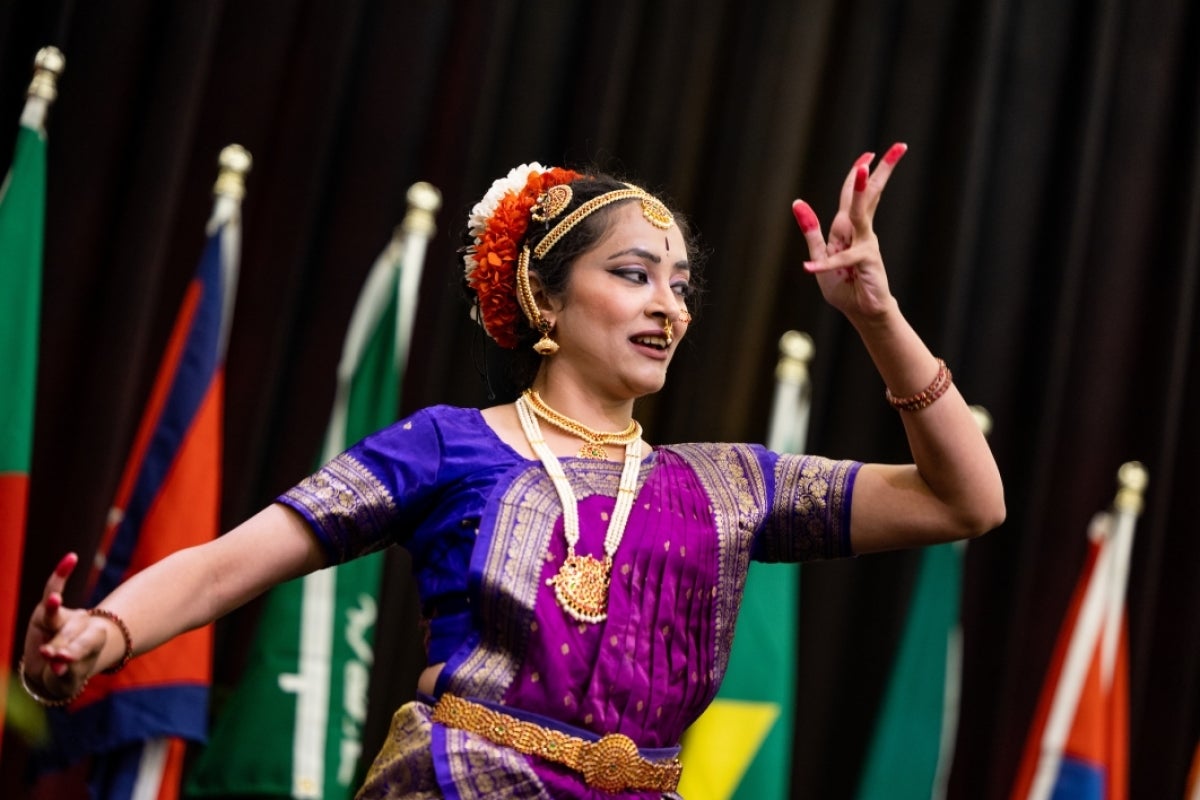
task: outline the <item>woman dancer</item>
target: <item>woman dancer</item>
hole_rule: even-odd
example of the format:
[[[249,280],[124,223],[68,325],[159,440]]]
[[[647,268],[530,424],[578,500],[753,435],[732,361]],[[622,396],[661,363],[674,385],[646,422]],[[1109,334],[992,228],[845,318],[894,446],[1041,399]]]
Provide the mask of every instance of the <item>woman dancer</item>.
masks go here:
[[[226,613],[279,582],[394,544],[410,550],[430,633],[419,698],[401,709],[358,797],[671,797],[679,780],[678,741],[716,693],[725,669],[748,563],[838,557],[971,537],[998,525],[1004,516],[1002,485],[994,460],[947,368],[920,340],[891,296],[872,220],[883,189],[905,147],[895,144],[874,168],[867,153],[850,169],[827,241],[809,204],[793,205],[822,293],[857,329],[906,428],[913,464],[885,465],[774,453],[754,444],[649,444],[633,415],[634,400],[659,390],[692,317],[688,307],[700,268],[681,218],[650,193],[604,175],[524,164],[494,183],[470,215],[462,257],[474,317],[496,344],[517,354],[524,391],[516,402],[484,409],[429,407],[356,444],[243,524],[213,542],[172,555],[121,585],[94,610],[63,608],[61,591],[76,561],[70,554],[53,573],[28,628],[20,676],[28,691],[46,704],[65,704],[95,672],[120,668],[133,656]]]

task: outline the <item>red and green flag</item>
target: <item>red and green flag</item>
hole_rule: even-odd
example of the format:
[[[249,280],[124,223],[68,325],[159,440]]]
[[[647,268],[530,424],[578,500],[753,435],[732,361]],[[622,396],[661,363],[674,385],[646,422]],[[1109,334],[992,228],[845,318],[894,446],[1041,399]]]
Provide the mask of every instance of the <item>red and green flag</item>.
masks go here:
[[[49,83],[48,93],[35,77],[22,115],[11,168],[0,190],[0,362],[5,368],[7,387],[0,394],[0,723],[6,719],[8,680],[17,625],[16,619],[27,510],[35,408],[46,186],[47,147],[44,120],[53,95],[53,81]]]

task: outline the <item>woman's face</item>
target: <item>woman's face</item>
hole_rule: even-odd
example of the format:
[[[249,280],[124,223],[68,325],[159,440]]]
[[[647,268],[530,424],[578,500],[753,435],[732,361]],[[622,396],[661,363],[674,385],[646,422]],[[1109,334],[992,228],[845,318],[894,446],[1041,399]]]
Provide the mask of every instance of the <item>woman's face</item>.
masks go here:
[[[667,367],[688,326],[678,319],[686,307],[690,275],[684,238],[676,225],[664,231],[645,220],[639,202],[627,202],[613,209],[607,233],[594,247],[577,258],[571,269],[566,292],[550,301],[555,327],[554,337],[560,346],[558,353],[545,361],[543,371],[552,380],[567,377],[582,382],[582,388],[611,400],[628,400],[658,391],[664,383]],[[664,331],[664,322],[671,330],[671,342]]]

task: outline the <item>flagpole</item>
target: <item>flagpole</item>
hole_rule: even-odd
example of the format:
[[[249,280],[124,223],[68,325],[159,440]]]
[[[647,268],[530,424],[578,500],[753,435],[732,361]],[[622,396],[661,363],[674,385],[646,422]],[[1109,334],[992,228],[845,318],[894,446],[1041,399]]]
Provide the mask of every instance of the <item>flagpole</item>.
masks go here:
[[[333,408],[322,451],[322,464],[339,454],[350,442],[345,441],[345,428],[350,388],[368,339],[392,298],[387,293],[387,287],[394,285],[397,293],[397,313],[395,363],[398,370],[406,363],[414,320],[422,266],[428,241],[437,228],[433,217],[441,204],[441,194],[432,184],[417,181],[407,191],[408,209],[402,222],[394,228],[391,240],[375,261],[365,281],[349,323],[337,371],[337,383]],[[395,280],[395,271],[400,271],[399,280]]]
[[[1106,690],[1111,683],[1113,667],[1121,630],[1121,624],[1136,521],[1142,510],[1145,490],[1148,483],[1148,475],[1143,465],[1135,460],[1121,465],[1117,474],[1119,488],[1113,503],[1115,522],[1113,537],[1114,557],[1108,579],[1111,589],[1108,596],[1103,642],[1102,678]]]
[[[224,360],[233,313],[240,262],[241,241],[240,237],[241,207],[245,192],[245,180],[252,166],[252,155],[241,145],[234,143],[223,148],[218,155],[218,175],[213,187],[214,203],[212,212],[205,229],[209,236],[213,235],[223,226],[225,231],[221,239],[223,273],[222,277],[223,299],[222,327],[217,351],[220,361]]]
[[[65,68],[65,58],[59,48],[49,46],[40,49],[35,56],[34,65],[34,73],[27,91],[27,100],[21,116],[21,125],[40,132],[44,129],[45,120],[50,106],[57,97],[57,82]]]
[[[789,329],[779,340],[780,357],[775,371],[776,385],[767,443],[769,449],[783,453],[802,453],[806,445],[811,399],[811,380],[808,366],[815,354],[814,342],[808,334]]]
[[[1098,547],[1092,574],[1081,603],[1077,622],[1064,659],[1059,682],[1040,743],[1041,754],[1028,796],[1029,800],[1046,800],[1054,790],[1060,773],[1065,745],[1073,724],[1089,668],[1098,645],[1102,648],[1101,677],[1106,691],[1112,680],[1115,659],[1123,626],[1123,611],[1134,528],[1142,507],[1144,491],[1148,482],[1147,472],[1139,462],[1131,461],[1122,465],[1117,474],[1119,487],[1110,512],[1097,514],[1089,528],[1089,536]]]
[[[435,215],[441,205],[441,193],[431,184],[423,181],[412,184],[407,193],[408,211],[400,226],[404,242],[403,262],[404,266],[398,286],[398,305],[396,358],[398,366],[407,364],[420,285],[421,274],[428,242],[436,230]]]

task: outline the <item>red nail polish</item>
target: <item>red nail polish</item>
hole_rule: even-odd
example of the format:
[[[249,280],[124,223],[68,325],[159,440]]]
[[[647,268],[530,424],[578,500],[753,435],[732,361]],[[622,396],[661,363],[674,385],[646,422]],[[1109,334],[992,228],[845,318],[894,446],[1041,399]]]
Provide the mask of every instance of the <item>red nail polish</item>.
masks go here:
[[[874,152],[865,152],[855,161],[854,166],[857,168],[865,165],[869,165],[874,158]]]
[[[867,168],[864,166],[859,166],[856,171],[854,188],[856,192],[860,192],[866,190],[869,174]]]
[[[806,233],[816,230],[819,226],[819,222],[815,214],[811,208],[807,203],[798,200],[794,202],[792,207],[794,215],[802,231]]]
[[[72,552],[64,556],[56,567],[55,570],[56,575],[60,577],[66,577],[72,570],[77,562],[77,555]]]
[[[907,150],[907,145],[903,143],[896,143],[891,146],[884,157],[884,161],[891,166],[897,163]]]

